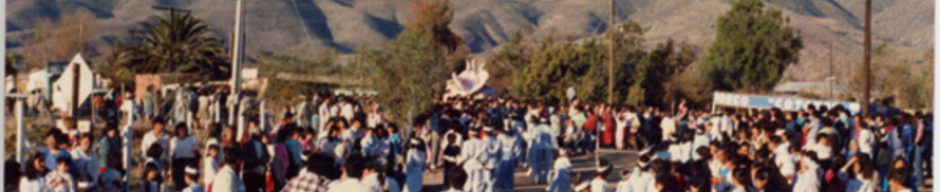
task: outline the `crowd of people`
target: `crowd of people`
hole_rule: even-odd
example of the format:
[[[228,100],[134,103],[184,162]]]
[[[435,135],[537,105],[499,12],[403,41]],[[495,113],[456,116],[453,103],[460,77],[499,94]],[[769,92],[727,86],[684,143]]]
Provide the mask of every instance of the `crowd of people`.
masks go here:
[[[186,116],[195,116],[198,123],[185,123],[179,113],[155,113],[146,106],[142,115],[151,128],[141,139],[137,168],[141,183],[130,191],[226,192],[231,191],[342,191],[397,192],[438,191],[514,191],[516,168],[523,168],[534,185],[544,184],[546,191],[588,191],[592,192],[629,191],[715,191],[719,192],[760,191],[916,191],[931,174],[932,114],[857,115],[841,106],[806,106],[804,110],[785,112],[778,109],[760,110],[718,110],[714,113],[692,110],[683,101],[673,110],[575,102],[562,105],[488,96],[435,99],[429,111],[415,116],[405,128],[388,121],[381,105],[365,97],[314,95],[280,111],[278,121],[269,126],[256,116],[244,116],[245,127],[218,118],[217,111],[225,110],[215,96],[195,90],[177,95],[178,107]],[[109,118],[104,134],[95,140],[75,129],[75,119],[65,118],[62,127],[45,134],[46,151],[34,154],[22,165],[8,161],[7,167],[25,166],[25,173],[5,176],[9,185],[11,176],[18,185],[6,186],[5,191],[124,191],[123,176],[130,173],[121,162],[122,152],[115,114]],[[590,178],[578,178],[569,157],[598,155],[598,148],[621,150],[638,150],[636,165],[620,164],[604,159],[594,162]],[[424,172],[443,168],[444,188],[425,186]],[[615,170],[619,168],[622,182],[607,184]],[[195,132],[206,133],[203,137],[194,136]]]

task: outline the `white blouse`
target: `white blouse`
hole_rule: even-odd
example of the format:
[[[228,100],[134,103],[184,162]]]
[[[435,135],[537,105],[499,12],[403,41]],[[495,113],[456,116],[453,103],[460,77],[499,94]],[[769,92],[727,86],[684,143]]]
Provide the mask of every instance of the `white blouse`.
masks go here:
[[[177,137],[172,138],[170,142],[170,146],[172,150],[170,155],[174,158],[192,158],[196,157],[196,153],[193,152],[199,150],[199,142],[193,135],[189,135],[184,139],[180,139]]]
[[[845,169],[839,169],[838,176],[840,180],[846,181],[846,192],[873,192],[874,190],[871,179],[866,179],[862,178],[860,174],[856,174],[855,177],[850,177]]]

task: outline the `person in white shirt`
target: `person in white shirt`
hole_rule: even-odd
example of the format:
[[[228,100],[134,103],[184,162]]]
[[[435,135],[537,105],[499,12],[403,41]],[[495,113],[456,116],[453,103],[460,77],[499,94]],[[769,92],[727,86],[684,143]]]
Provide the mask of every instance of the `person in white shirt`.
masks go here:
[[[175,129],[177,135],[170,140],[170,162],[172,169],[171,174],[174,185],[173,189],[177,191],[181,190],[186,186],[182,185],[185,179],[183,172],[186,166],[196,164],[196,153],[198,155],[199,143],[196,137],[188,134],[189,130],[184,123],[178,123]]]
[[[205,190],[203,186],[199,185],[197,181],[199,177],[199,171],[195,167],[187,166],[184,171],[185,173],[185,184],[188,186],[181,191],[186,192],[205,192]]]
[[[345,160],[343,165],[342,170],[344,174],[340,181],[329,185],[329,189],[328,192],[366,192],[371,191],[368,187],[361,182],[365,160],[362,156],[358,155],[350,155]]]
[[[426,161],[425,148],[424,142],[413,137],[410,142],[411,148],[407,151],[407,156],[404,172],[407,174],[404,187],[402,191],[407,192],[418,192],[422,190],[423,184],[423,174],[426,167]]]
[[[564,192],[571,191],[570,183],[572,183],[570,176],[573,167],[568,157],[569,155],[567,151],[563,148],[558,150],[559,158],[556,159],[553,167],[552,176],[550,176],[550,184],[546,191],[553,192]]]
[[[25,170],[24,174],[20,180],[18,187],[20,192],[44,192],[51,191],[53,187],[46,181],[46,177],[43,174],[47,169],[45,165],[45,158],[43,153],[34,153],[28,161],[23,165]]]
[[[651,160],[651,155],[641,153],[638,162],[637,167],[633,171],[626,182],[628,182],[624,185],[618,185],[616,192],[645,192],[654,189],[648,189],[650,183],[651,183],[655,180],[654,176],[651,172],[651,168],[649,164]]]
[[[220,151],[218,143],[213,140],[210,140],[206,152],[206,156],[203,160],[203,167],[204,175],[203,179],[204,185],[209,186],[214,179],[221,166],[221,162],[219,156],[219,151]]]
[[[160,145],[162,149],[170,149],[169,147],[170,135],[164,132],[164,125],[163,118],[159,117],[155,117],[151,119],[152,123],[152,131],[145,134],[142,140],[141,145],[141,152],[147,152],[152,145]],[[161,157],[166,157],[170,156],[166,153],[171,150],[163,150],[165,154]],[[145,156],[140,158],[146,158]],[[145,153],[140,153],[143,155]]]
[[[801,159],[800,164],[801,168],[798,172],[797,180],[793,187],[794,191],[816,192],[820,191],[819,171],[819,165],[808,157],[804,154],[804,155]]]
[[[796,170],[795,162],[792,159],[789,148],[789,143],[783,142],[782,137],[776,136],[772,136],[768,145],[769,149],[772,150],[772,158],[779,169],[780,174],[786,179],[788,184],[791,184],[794,178]]]
[[[71,156],[73,159],[73,163],[75,168],[76,178],[87,178],[90,182],[95,183],[99,175],[99,171],[100,165],[97,159],[95,151],[91,150],[91,140],[90,135],[82,135],[79,140],[79,146],[75,148],[71,151]]]
[[[240,158],[240,153],[238,149],[233,148],[229,148],[225,150],[224,156],[224,161],[225,165],[216,175],[210,187],[212,192],[246,192],[245,183],[242,181],[236,171],[239,170],[241,162]]]
[[[630,120],[627,115],[631,113],[626,107],[621,107],[619,111],[615,117],[616,124],[615,135],[615,145],[618,150],[623,149],[624,139],[626,136]]]
[[[874,178],[873,175],[874,165],[867,155],[863,154],[856,154],[850,159],[846,165],[839,170],[838,175],[839,179],[846,182],[846,192],[874,192],[874,187],[873,182]]]
[[[597,163],[597,168],[595,173],[595,177],[591,180],[590,184],[591,192],[607,192],[611,190],[607,188],[607,183],[606,179],[614,169],[613,165],[609,161],[605,159],[600,159]]]
[[[478,137],[479,130],[469,130],[468,132],[469,138],[462,143],[460,154],[458,157],[458,164],[464,169],[467,174],[467,180],[462,187],[464,191],[480,191],[484,190],[484,185],[483,176],[484,168],[482,163],[484,159],[486,159],[487,154],[485,153],[486,147]]]
[[[392,178],[385,175],[387,166],[387,163],[384,158],[380,158],[377,156],[367,156],[365,159],[362,177],[362,183],[368,190],[368,192],[399,192],[400,190],[399,186],[396,181]]]

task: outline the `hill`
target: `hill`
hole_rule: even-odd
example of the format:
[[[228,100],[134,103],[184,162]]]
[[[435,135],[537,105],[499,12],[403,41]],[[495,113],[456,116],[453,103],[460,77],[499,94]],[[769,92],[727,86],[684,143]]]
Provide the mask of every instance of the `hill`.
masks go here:
[[[247,0],[246,19],[247,53],[250,58],[263,52],[290,49],[314,50],[333,49],[349,54],[362,46],[382,44],[397,36],[409,16],[409,0]],[[485,54],[509,40],[516,30],[524,31],[527,41],[536,42],[547,36],[578,39],[600,35],[607,30],[609,3],[603,0],[464,0],[451,2],[455,11],[451,29],[461,36],[475,54]],[[97,17],[97,33],[91,47],[92,59],[107,53],[113,41],[128,38],[127,31],[135,28],[143,21],[162,12],[149,8],[154,5],[178,7],[192,11],[195,16],[205,19],[215,34],[228,38],[233,31],[235,0],[9,0],[7,5],[8,47],[18,48],[38,20],[45,18],[56,18],[65,12],[80,9],[88,10]],[[802,51],[799,63],[787,70],[789,80],[821,80],[828,76],[830,56],[829,43],[834,47],[832,53],[838,70],[835,75],[846,74],[861,61],[864,9],[864,0],[802,0],[778,1],[766,0],[770,6],[783,9],[788,21],[802,35],[806,48]],[[616,21],[633,20],[649,28],[644,47],[651,47],[670,38],[695,45],[704,50],[714,38],[716,18],[730,8],[730,0],[616,0]],[[928,48],[933,47],[933,2],[929,0],[873,0],[873,39],[875,44],[884,43],[897,52],[897,58],[919,59]]]

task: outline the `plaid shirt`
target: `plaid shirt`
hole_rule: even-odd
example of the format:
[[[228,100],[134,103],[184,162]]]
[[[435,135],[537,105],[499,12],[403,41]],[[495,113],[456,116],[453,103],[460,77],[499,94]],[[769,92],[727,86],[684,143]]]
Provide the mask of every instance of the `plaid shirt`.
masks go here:
[[[288,182],[282,192],[324,192],[328,191],[327,182],[320,179],[318,175],[310,172],[302,171],[302,173]]]

